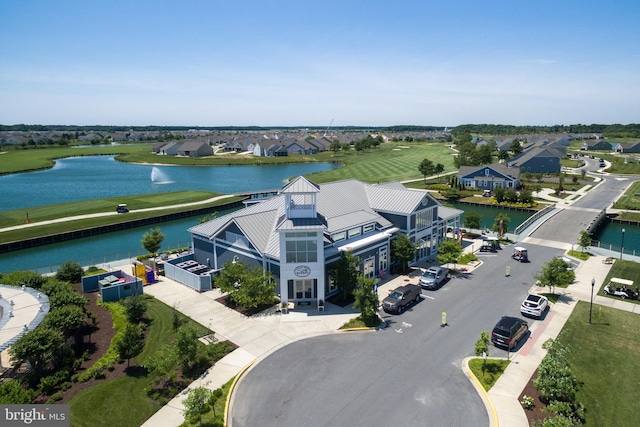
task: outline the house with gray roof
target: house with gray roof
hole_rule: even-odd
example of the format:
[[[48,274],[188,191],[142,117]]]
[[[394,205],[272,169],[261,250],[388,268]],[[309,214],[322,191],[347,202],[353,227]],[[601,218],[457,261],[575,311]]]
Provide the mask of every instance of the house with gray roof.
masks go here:
[[[213,149],[206,141],[202,140],[184,140],[179,142],[177,150],[177,155],[181,156],[192,157],[210,156],[214,154]]]
[[[588,140],[583,142],[580,149],[582,150],[595,151],[612,151],[612,144],[604,139],[599,139],[597,140]]]
[[[332,282],[329,273],[343,252],[349,252],[359,257],[362,262],[360,269],[365,276],[374,278],[384,274],[391,268],[391,243],[398,233],[405,233],[417,247],[415,262],[435,256],[448,228],[459,229],[462,211],[444,207],[427,192],[405,188],[400,184],[371,185],[355,180],[349,180],[318,185],[300,176],[283,187],[276,196],[246,204],[245,208],[196,226],[189,229],[195,261],[210,266],[213,273],[222,269],[225,263],[240,260],[253,267],[258,266],[272,273],[276,281],[276,292],[283,302],[318,302],[339,291],[337,284]]]
[[[561,168],[560,159],[566,157],[566,150],[562,150],[546,146],[533,146],[512,159],[507,160],[507,166],[510,168],[516,168],[524,172],[537,173],[560,173]]]
[[[640,153],[640,142],[635,141],[637,142],[623,142],[614,144],[614,151],[620,153]]]
[[[516,189],[520,187],[520,169],[509,168],[499,163],[493,163],[493,164],[481,166],[460,166],[458,173],[458,181],[463,184],[466,188],[474,188],[492,191],[497,188],[510,189]]]

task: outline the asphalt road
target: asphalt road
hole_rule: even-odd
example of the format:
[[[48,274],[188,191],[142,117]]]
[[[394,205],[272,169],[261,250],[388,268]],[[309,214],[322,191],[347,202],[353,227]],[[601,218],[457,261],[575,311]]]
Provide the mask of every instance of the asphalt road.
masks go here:
[[[580,236],[580,231],[588,229],[592,221],[596,217],[598,212],[608,208],[626,189],[632,182],[637,181],[639,177],[611,175],[597,175],[604,180],[566,208],[546,221],[532,233],[531,237],[559,242],[576,242]],[[591,159],[585,159],[589,170],[597,170],[597,160]],[[557,206],[562,207],[561,202]]]
[[[232,396],[230,416],[232,426],[357,426],[390,425],[416,426],[489,425],[487,413],[479,396],[461,369],[461,360],[471,355],[482,330],[491,330],[502,315],[519,315],[519,307],[542,264],[563,251],[529,244],[530,263],[518,263],[511,259],[512,248],[508,245],[496,254],[480,254],[484,263],[465,279],[451,279],[438,291],[423,291],[423,299],[401,315],[382,314],[389,324],[386,329],[375,332],[348,332],[305,339],[281,348],[260,361],[241,378]],[[506,357],[506,351],[492,347],[489,355]],[[441,327],[441,313],[447,312],[447,326]],[[506,265],[510,266],[510,277],[505,276]],[[535,331],[535,319],[528,322]]]

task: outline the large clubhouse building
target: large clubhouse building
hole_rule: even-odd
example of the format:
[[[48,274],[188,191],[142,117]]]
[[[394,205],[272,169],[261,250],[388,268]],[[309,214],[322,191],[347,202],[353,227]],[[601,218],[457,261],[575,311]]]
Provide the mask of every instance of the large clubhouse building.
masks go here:
[[[372,185],[355,180],[348,180],[318,185],[302,177],[297,177],[281,189],[276,196],[265,199],[253,199],[242,209],[191,228],[193,254],[196,261],[208,265],[214,272],[221,270],[226,262],[242,261],[252,266],[260,266],[274,275],[277,284],[276,291],[283,302],[321,301],[338,291],[336,284],[331,282],[329,272],[335,262],[339,260],[342,251],[349,251],[361,259],[361,272],[368,277],[382,277],[391,267],[391,243],[398,233],[405,233],[417,247],[415,263],[434,256],[448,229],[459,229],[462,211],[443,206],[427,192],[409,189],[398,183]]]

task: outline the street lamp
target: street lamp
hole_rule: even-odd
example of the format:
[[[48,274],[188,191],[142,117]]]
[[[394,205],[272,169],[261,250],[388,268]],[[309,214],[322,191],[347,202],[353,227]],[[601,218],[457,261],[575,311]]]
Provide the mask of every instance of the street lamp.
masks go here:
[[[623,227],[622,231],[621,248],[620,255],[620,259],[622,260],[624,244],[624,240],[625,230]]]
[[[589,324],[592,324],[592,314],[593,296],[593,292],[595,284],[595,278],[592,278],[591,285],[591,294],[590,307]]]

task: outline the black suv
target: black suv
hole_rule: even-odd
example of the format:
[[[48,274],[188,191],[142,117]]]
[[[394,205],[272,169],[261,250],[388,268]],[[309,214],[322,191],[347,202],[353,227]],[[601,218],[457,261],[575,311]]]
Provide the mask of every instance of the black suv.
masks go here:
[[[516,347],[519,340],[527,334],[528,330],[528,323],[524,320],[516,317],[504,316],[500,320],[495,326],[491,334],[491,342],[497,347],[501,347],[510,350]]]

